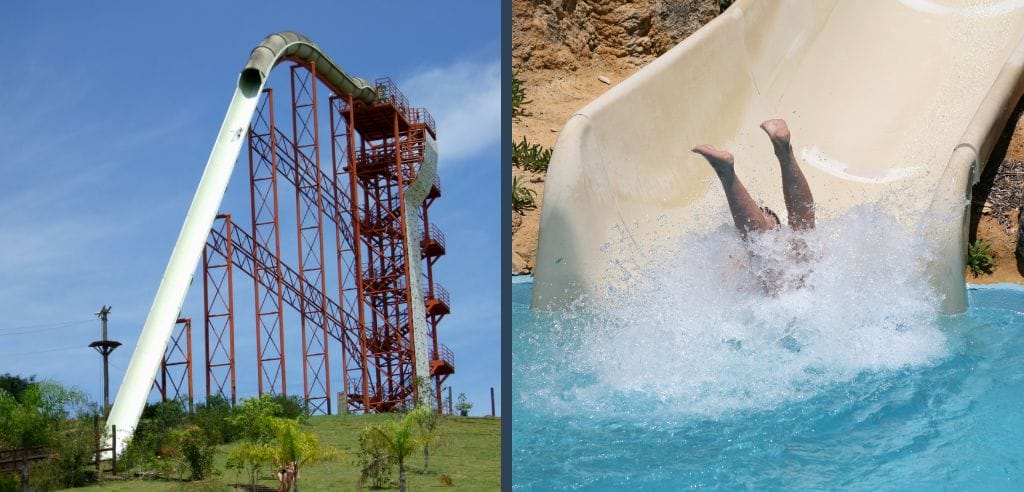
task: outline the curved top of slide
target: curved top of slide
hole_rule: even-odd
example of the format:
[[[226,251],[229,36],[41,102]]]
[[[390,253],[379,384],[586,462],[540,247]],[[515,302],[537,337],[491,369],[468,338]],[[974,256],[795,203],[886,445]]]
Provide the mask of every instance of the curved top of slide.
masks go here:
[[[752,194],[777,211],[785,211],[771,145],[757,125],[768,118],[785,118],[793,133],[794,150],[816,195],[819,218],[833,217],[856,205],[896,195],[894,215],[909,223],[926,216],[941,219],[927,232],[940,251],[928,270],[939,291],[945,294],[945,311],[953,312],[964,309],[963,250],[964,213],[970,189],[1021,92],[1024,63],[1024,0],[820,0],[738,0],[719,17],[575,114],[560,132],[546,179],[534,289],[535,307],[557,306],[580,295],[602,296],[608,264],[643,266],[642,254],[683,234],[706,231],[729,221],[721,188],[707,163],[689,149],[702,142],[734,152],[737,171]]]
[[[374,102],[377,96],[374,87],[365,80],[348,74],[319,48],[314,42],[302,35],[291,31],[282,31],[268,36],[253,49],[239,77],[238,88],[244,91],[260,88],[275,65],[281,61],[290,59],[314,64],[317,76],[338,94],[348,94],[369,104]]]

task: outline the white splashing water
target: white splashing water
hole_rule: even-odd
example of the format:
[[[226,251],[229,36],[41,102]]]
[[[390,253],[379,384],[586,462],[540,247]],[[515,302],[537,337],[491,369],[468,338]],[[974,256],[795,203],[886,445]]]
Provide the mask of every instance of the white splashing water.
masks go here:
[[[749,247],[743,244],[730,224],[707,234],[683,238],[675,251],[663,256],[627,288],[612,289],[611,301],[580,304],[572,313],[559,317],[552,328],[565,344],[545,379],[527,381],[524,397],[551,412],[638,412],[663,412],[713,417],[734,411],[769,409],[786,402],[809,398],[830,386],[850,380],[865,371],[883,371],[936,362],[947,354],[946,338],[938,325],[940,296],[931,289],[924,273],[924,241],[877,205],[861,205],[836,218],[818,221],[817,229],[798,233],[784,229],[758,236]],[[777,284],[802,285],[767,296],[761,278],[772,278]],[[802,241],[813,258],[806,261],[778,260],[794,257],[794,244]]]

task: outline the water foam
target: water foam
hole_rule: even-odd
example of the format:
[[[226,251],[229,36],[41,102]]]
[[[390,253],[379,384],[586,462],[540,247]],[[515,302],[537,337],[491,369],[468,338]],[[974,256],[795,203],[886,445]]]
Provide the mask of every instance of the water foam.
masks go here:
[[[606,415],[610,413],[690,415],[716,417],[728,412],[771,409],[783,403],[809,398],[836,384],[848,381],[867,371],[886,371],[935,362],[948,354],[946,338],[937,325],[939,297],[929,286],[923,270],[927,248],[920,236],[904,227],[879,205],[861,205],[834,219],[819,220],[817,229],[796,233],[785,229],[757,237],[750,246],[744,245],[731,225],[682,239],[669,254],[651,255],[658,259],[624,285],[610,288],[607,300],[579,302],[573,310],[541,320],[548,330],[523,339],[532,355],[520,362],[532,367],[516,372],[518,391],[523,403],[543,412]],[[776,260],[794,257],[794,244],[805,242],[810,258],[803,261]],[[774,294],[765,294],[765,278],[784,287]]]

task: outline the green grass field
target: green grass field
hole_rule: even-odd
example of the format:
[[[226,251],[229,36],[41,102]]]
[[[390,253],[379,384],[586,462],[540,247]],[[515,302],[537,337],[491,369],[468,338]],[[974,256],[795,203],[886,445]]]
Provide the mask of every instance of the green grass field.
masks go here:
[[[479,491],[500,490],[501,432],[501,419],[488,418],[446,417],[441,426],[446,436],[446,444],[439,449],[431,450],[429,473],[423,474],[423,454],[418,452],[410,461],[407,476],[409,490],[450,489]],[[345,461],[308,465],[301,469],[299,486],[302,491],[356,491],[360,468],[357,462],[358,437],[364,426],[394,417],[386,415],[356,415],[311,417],[307,428],[317,433],[322,443],[333,446],[345,454]],[[146,481],[135,480],[107,481],[99,485],[73,490],[132,491],[201,491],[246,490],[248,486],[246,474],[225,470],[224,464],[228,450],[234,445],[220,446],[216,459],[217,477],[200,482]],[[266,490],[276,490],[277,484],[269,469],[259,483]],[[393,471],[391,488],[377,490],[397,490],[397,465]],[[444,486],[438,478],[442,473],[451,479],[453,487]]]

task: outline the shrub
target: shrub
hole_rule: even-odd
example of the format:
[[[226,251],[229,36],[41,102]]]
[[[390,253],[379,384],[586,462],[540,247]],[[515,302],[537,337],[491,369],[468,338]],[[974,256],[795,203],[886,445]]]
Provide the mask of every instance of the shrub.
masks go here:
[[[455,406],[458,411],[460,416],[468,416],[469,410],[473,407],[473,403],[469,401],[468,397],[464,393],[460,393],[457,399],[457,402]]]
[[[51,462],[57,472],[55,477],[59,482],[61,488],[85,486],[96,481],[97,477],[95,467],[89,463],[95,458],[95,439],[92,420],[87,416],[83,416],[69,422],[69,426],[59,441],[52,449],[54,456]]]
[[[378,446],[374,440],[364,432],[359,438],[359,443],[358,462],[360,466],[360,475],[357,485],[360,490],[369,482],[375,488],[384,488],[387,484],[392,471],[392,463],[387,452],[380,446]]]
[[[177,432],[176,438],[184,467],[188,471],[191,480],[201,480],[209,476],[214,469],[213,462],[215,451],[215,447],[210,443],[206,434],[199,426],[191,425]]]
[[[260,472],[263,468],[272,466],[277,453],[273,446],[269,443],[262,443],[244,442],[231,450],[227,456],[226,465],[227,469],[234,469],[245,472],[249,478],[250,490],[256,490],[256,483],[259,478]]]
[[[21,395],[30,387],[36,385],[35,376],[31,376],[27,378],[6,373],[0,376],[0,390],[5,390],[18,402],[22,402]]]
[[[18,491],[20,487],[18,478],[15,474],[7,473],[0,473],[0,492],[14,492]]]
[[[275,401],[273,396],[265,394],[259,397],[246,399],[236,408],[231,422],[239,428],[241,437],[249,442],[259,444],[271,442],[276,436],[277,419],[281,417],[284,411],[281,405]]]
[[[970,244],[967,253],[967,266],[976,277],[984,273],[991,273],[995,260],[994,256],[990,253],[991,244],[978,238],[974,243]]]
[[[521,214],[528,210],[536,209],[536,204],[534,198],[535,194],[534,190],[525,187],[520,184],[518,176],[513,178],[512,189],[512,205],[513,211]]]
[[[232,422],[234,411],[229,401],[221,395],[211,395],[205,403],[197,405],[192,421],[202,429],[210,443],[226,443],[236,441],[240,436],[240,430]]]
[[[532,172],[546,172],[552,155],[552,150],[543,147],[538,144],[530,144],[524,135],[519,143],[513,143],[513,165]]]
[[[275,395],[270,398],[271,401],[277,404],[281,407],[281,412],[278,416],[288,419],[295,420],[302,423],[308,420],[310,413],[307,403],[299,396],[295,395],[291,396],[279,395]]]

